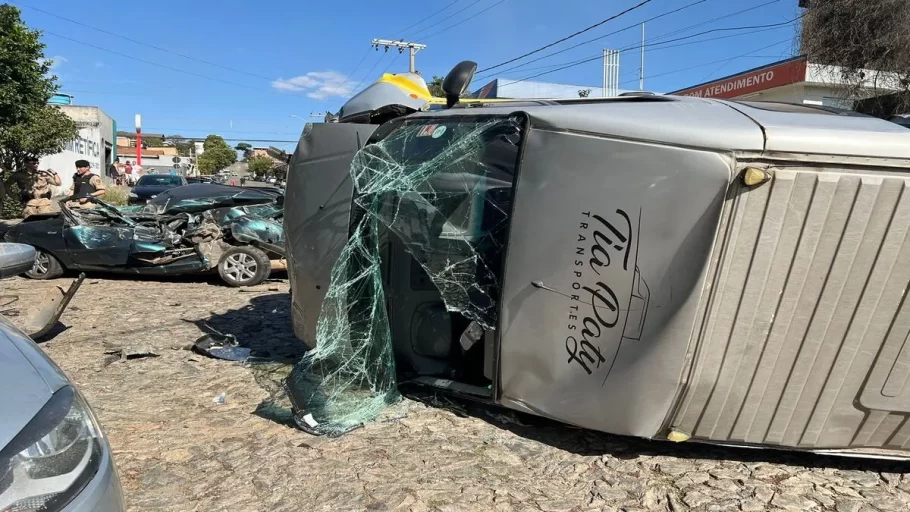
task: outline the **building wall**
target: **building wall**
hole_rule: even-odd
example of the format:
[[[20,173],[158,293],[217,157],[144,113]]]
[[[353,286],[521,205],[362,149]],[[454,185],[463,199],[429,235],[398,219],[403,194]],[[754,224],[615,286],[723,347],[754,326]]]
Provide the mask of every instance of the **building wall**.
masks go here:
[[[60,174],[62,183],[56,192],[60,194],[65,193],[72,184],[76,160],[85,159],[89,162],[93,172],[103,177],[107,175],[107,169],[114,160],[115,135],[114,120],[97,107],[85,106],[59,105],[60,109],[76,122],[79,129],[79,134],[76,140],[67,143],[63,151],[59,153],[42,157],[39,162],[39,167],[43,169],[53,169]]]

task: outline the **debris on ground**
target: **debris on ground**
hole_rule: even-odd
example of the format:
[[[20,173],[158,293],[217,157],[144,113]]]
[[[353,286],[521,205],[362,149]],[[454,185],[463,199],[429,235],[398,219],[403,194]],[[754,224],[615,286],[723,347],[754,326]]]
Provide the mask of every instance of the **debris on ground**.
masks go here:
[[[253,355],[253,351],[249,348],[240,346],[235,336],[231,334],[225,334],[207,333],[196,340],[193,346],[193,350],[198,353],[212,358],[238,362],[245,362]],[[265,354],[256,354],[256,356],[262,356]]]
[[[122,361],[138,359],[159,357],[160,355],[148,346],[124,346],[118,347],[108,346],[104,353],[105,355],[109,356],[105,361],[105,366],[117,361]]]

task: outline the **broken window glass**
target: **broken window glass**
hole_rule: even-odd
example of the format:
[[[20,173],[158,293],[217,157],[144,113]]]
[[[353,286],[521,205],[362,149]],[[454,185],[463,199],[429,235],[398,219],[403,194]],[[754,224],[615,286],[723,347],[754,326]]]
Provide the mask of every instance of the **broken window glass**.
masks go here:
[[[353,220],[348,241],[334,267],[317,326],[316,348],[304,357],[290,378],[301,428],[335,436],[376,417],[386,406],[398,400],[395,357],[383,278],[383,238],[395,237],[431,279],[447,309],[488,330],[495,329],[504,245],[523,124],[521,117],[485,118],[414,119],[405,121],[380,142],[365,147],[355,155],[350,171],[355,189]]]

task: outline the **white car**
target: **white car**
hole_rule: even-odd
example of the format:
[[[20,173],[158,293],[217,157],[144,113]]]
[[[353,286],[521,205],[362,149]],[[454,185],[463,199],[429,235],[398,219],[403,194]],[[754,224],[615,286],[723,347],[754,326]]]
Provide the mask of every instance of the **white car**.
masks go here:
[[[275,184],[277,181],[277,179],[273,177],[272,177],[268,179],[268,183],[271,184]]]
[[[123,512],[124,502],[120,482],[108,443],[90,408],[75,386],[66,376],[27,335],[0,314],[0,413],[0,511]],[[0,278],[18,274],[32,268],[36,252],[32,247],[19,244],[0,244]]]

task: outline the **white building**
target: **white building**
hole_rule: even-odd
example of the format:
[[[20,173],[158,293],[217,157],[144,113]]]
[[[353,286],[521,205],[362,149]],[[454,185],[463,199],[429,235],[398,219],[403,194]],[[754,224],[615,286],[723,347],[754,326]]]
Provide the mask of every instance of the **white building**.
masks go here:
[[[856,101],[871,97],[890,93],[899,90],[896,74],[865,70],[865,85],[857,97],[848,97],[846,86],[839,67],[821,65],[809,62],[805,55],[773,63],[677,91],[669,94],[698,97],[763,101],[776,101],[852,109]]]
[[[116,153],[115,121],[99,108],[90,106],[80,106],[61,104],[59,108],[76,122],[79,132],[78,138],[67,143],[63,151],[59,153],[42,157],[39,161],[39,169],[52,169],[60,175],[62,183],[57,192],[65,193],[72,184],[75,171],[75,161],[82,159],[87,160],[90,164],[93,172],[103,177],[107,176],[110,165],[115,161]]]

